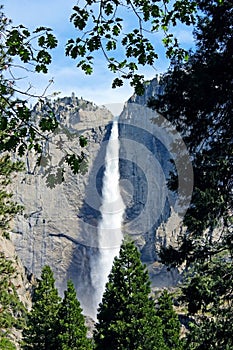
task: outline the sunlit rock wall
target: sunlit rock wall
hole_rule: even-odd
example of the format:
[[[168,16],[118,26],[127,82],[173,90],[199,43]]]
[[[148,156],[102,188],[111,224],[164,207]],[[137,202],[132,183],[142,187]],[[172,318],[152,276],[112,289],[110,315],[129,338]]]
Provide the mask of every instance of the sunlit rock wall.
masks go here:
[[[175,245],[182,225],[182,218],[187,208],[192,188],[185,181],[185,176],[192,176],[192,171],[186,148],[180,136],[171,124],[160,115],[146,107],[147,97],[159,92],[157,80],[152,82],[152,86],[147,87],[145,96],[132,98],[126,105],[119,119],[120,151],[120,167],[122,195],[126,206],[123,229],[125,233],[133,238],[140,249],[142,261],[147,264],[153,287],[175,286],[180,277],[178,270],[167,271],[166,267],[159,263],[159,253],[161,246]],[[174,169],[178,174],[179,186],[177,194],[169,190],[168,183],[170,173]],[[188,199],[181,204],[184,192]],[[187,167],[187,174],[184,173]]]
[[[26,171],[18,175],[14,189],[16,202],[24,206],[23,215],[18,215],[15,220],[11,236],[19,256],[26,267],[39,278],[41,270],[44,265],[50,265],[54,273],[57,286],[62,294],[68,278],[74,280],[82,305],[88,304],[89,297],[88,293],[89,273],[89,256],[96,247],[96,232],[99,215],[101,184],[104,165],[105,151],[111,125],[112,117],[111,113],[104,108],[99,108],[91,103],[73,97],[63,98],[53,103],[54,112],[65,128],[58,132],[45,147],[49,147],[49,153],[39,166],[35,167],[36,158],[31,156],[26,158]],[[87,173],[74,175],[62,161],[66,151],[70,151],[80,153],[80,147],[77,139],[81,132],[87,138],[88,143],[85,152],[88,162]],[[38,105],[34,108],[36,115],[40,116],[47,107]],[[66,170],[64,183],[61,180],[61,176],[56,170],[64,166]]]
[[[100,217],[101,195],[106,147],[111,128],[112,114],[105,108],[100,108],[89,102],[78,99],[73,95],[71,97],[63,98],[51,103],[55,114],[64,127],[44,146],[49,148],[49,156],[36,169],[34,157],[27,157],[26,162],[26,171],[18,176],[14,190],[16,200],[25,207],[23,214],[17,216],[11,236],[19,256],[26,268],[39,277],[43,266],[49,264],[55,275],[57,285],[61,295],[66,287],[67,279],[73,279],[85,314],[91,315],[90,305],[94,286],[91,285],[90,274],[90,259],[97,252],[97,227]],[[177,283],[179,275],[175,270],[170,272],[158,262],[160,245],[174,244],[180,229],[180,213],[176,195],[168,190],[167,179],[172,168],[170,159],[175,159],[177,149],[173,147],[179,139],[171,126],[153,111],[145,107],[145,102],[150,93],[158,91],[156,86],[148,87],[147,94],[138,101],[136,96],[127,103],[119,119],[120,155],[120,185],[123,199],[126,207],[123,226],[123,232],[134,239],[142,254],[142,260],[148,267],[153,287],[171,286]],[[81,132],[87,139],[89,144],[85,150],[88,161],[87,173],[75,175],[67,169],[63,183],[56,169],[65,165],[60,161],[67,149],[80,153],[80,147],[77,138]],[[46,106],[36,105],[35,116],[43,114]]]

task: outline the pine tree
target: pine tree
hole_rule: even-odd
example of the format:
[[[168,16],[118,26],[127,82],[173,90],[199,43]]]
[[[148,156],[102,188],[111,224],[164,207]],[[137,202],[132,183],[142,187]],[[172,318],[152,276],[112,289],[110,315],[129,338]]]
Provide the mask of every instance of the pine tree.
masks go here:
[[[55,281],[51,270],[49,266],[45,266],[42,270],[41,278],[34,292],[33,299],[33,304],[31,312],[28,315],[27,326],[23,333],[24,344],[23,345],[23,349],[30,350],[28,349],[39,350],[52,350],[56,349],[56,328],[57,324],[58,314],[60,303],[60,297],[58,296],[58,292],[54,285]]]
[[[149,275],[140,261],[140,255],[135,245],[131,242],[124,241],[120,250],[119,257],[115,258],[103,298],[99,308],[97,317],[98,321],[94,335],[95,345],[95,349],[100,350],[156,350],[166,349],[162,335],[162,326],[160,318],[156,314],[154,303],[149,297],[150,289]]]
[[[178,316],[173,308],[172,300],[167,290],[164,290],[160,296],[158,300],[158,304],[157,315],[161,318],[163,327],[163,336],[165,343],[167,346],[169,350],[181,350],[182,348],[182,343],[180,339],[180,323],[178,317]]]
[[[68,281],[67,285],[67,289],[64,293],[64,297],[59,310],[58,317],[58,346],[57,350],[86,350],[91,349],[91,345],[90,341],[86,338],[87,330],[85,325],[85,321],[79,301],[77,299],[75,287],[71,281]]]

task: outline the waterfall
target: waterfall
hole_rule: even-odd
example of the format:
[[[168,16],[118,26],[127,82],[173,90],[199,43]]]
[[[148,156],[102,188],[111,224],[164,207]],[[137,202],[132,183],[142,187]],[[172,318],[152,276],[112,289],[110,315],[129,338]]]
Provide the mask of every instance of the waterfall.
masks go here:
[[[98,251],[91,263],[91,279],[94,290],[93,301],[94,318],[96,318],[96,314],[99,303],[101,302],[106,283],[113,264],[114,257],[118,255],[123,236],[121,230],[121,226],[124,209],[124,205],[121,197],[119,185],[119,150],[118,127],[118,121],[116,117],[113,121],[111,132],[106,151],[105,162],[105,170],[103,178],[102,199],[102,205],[100,209],[102,218],[98,225]]]

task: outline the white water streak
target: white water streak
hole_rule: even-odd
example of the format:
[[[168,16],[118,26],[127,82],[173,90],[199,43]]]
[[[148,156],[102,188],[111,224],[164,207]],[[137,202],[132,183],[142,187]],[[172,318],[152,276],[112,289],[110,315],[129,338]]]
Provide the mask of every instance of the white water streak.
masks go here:
[[[101,302],[106,283],[113,264],[114,257],[118,255],[123,236],[121,230],[121,226],[124,209],[124,204],[120,195],[119,180],[120,177],[119,172],[119,150],[118,127],[117,118],[113,122],[110,138],[106,149],[105,166],[105,170],[103,179],[102,200],[102,205],[100,209],[102,216],[102,218],[98,226],[98,245],[99,251],[95,259],[91,264],[91,274],[92,284],[95,289],[95,294],[93,297],[93,308],[96,313],[99,303]]]

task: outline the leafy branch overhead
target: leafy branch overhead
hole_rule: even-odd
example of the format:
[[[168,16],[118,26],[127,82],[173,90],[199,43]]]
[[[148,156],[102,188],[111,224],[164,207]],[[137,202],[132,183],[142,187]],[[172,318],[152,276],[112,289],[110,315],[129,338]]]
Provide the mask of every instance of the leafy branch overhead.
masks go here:
[[[51,29],[43,26],[37,28],[31,32],[24,25],[12,26],[11,21],[3,14],[1,5],[0,10],[0,76],[1,80],[0,85],[0,153],[12,152],[21,157],[32,151],[38,155],[38,164],[40,163],[40,159],[44,156],[45,144],[51,140],[51,136],[57,133],[60,127],[53,110],[49,107],[44,110],[42,116],[35,116],[35,113],[29,108],[27,99],[31,97],[36,98],[42,106],[47,100],[45,98],[47,89],[52,82],[51,80],[42,94],[38,96],[31,93],[30,87],[25,91],[20,90],[17,85],[18,80],[23,78],[17,74],[21,70],[27,72],[44,73],[48,73],[48,67],[52,61],[51,50],[57,47],[58,42]],[[78,155],[66,150],[67,162],[76,173],[79,172],[80,164],[84,158],[84,154]],[[81,149],[86,145],[84,136],[79,136]]]
[[[27,28],[22,25],[13,28],[10,20],[6,18],[2,11],[0,14],[1,23],[0,28],[1,35],[0,44],[0,52],[1,56],[0,67],[1,75],[0,92],[1,96],[0,101],[0,139],[1,143],[0,152],[16,152],[21,156],[25,154],[26,150],[34,148],[36,152],[41,152],[41,140],[47,136],[42,133],[48,131],[54,131],[58,125],[53,115],[49,114],[44,116],[37,125],[33,122],[31,110],[27,107],[27,101],[14,96],[16,91],[26,96],[31,96],[29,91],[23,92],[17,90],[17,77],[15,72],[16,66],[26,70],[33,66],[34,72],[40,72],[47,73],[48,69],[47,67],[51,62],[51,55],[49,51],[57,46],[57,40],[49,28],[43,27],[37,28],[32,34]],[[16,59],[19,64],[15,64]],[[39,97],[43,99],[43,95]]]
[[[137,94],[142,94],[144,90],[143,85],[144,76],[138,73],[139,67],[148,65],[154,67],[156,59],[158,58],[157,43],[153,35],[162,30],[164,34],[163,43],[166,49],[166,53],[169,58],[176,57],[183,58],[187,53],[179,47],[178,41],[169,30],[179,22],[189,25],[195,22],[196,1],[182,1],[178,0],[171,4],[171,1],[134,0],[118,1],[109,0],[105,1],[89,0],[80,5],[74,6],[70,20],[78,30],[76,39],[69,39],[66,46],[66,55],[78,60],[78,66],[87,74],[93,74],[94,56],[94,52],[101,51],[107,62],[108,70],[119,75],[113,80],[112,87],[114,88],[123,85],[124,80],[129,80],[132,87],[134,87]]]
[[[35,72],[40,72],[47,73],[48,69],[47,67],[52,61],[51,55],[48,51],[48,49],[52,49],[56,47],[58,42],[55,36],[51,33],[52,29],[45,27],[40,27],[35,30],[31,33],[27,28],[22,25],[18,25],[20,26],[13,27],[5,32],[6,36],[5,38],[6,54],[12,57],[18,56],[23,63],[31,63],[35,68]],[[34,49],[32,45],[36,39],[38,48]]]

